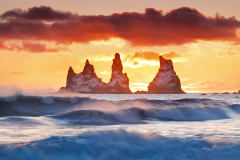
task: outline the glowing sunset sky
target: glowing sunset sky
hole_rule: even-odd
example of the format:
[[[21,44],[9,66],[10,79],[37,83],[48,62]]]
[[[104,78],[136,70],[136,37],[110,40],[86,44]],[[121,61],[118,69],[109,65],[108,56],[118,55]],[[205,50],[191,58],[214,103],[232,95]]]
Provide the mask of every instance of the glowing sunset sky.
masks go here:
[[[240,13],[238,0],[214,0],[210,2],[206,0],[196,1],[184,0],[186,1],[172,0],[167,2],[152,0],[121,1],[107,0],[98,1],[90,0],[86,1],[76,0],[65,1],[61,0],[39,1],[21,0],[9,0],[8,3],[0,1],[0,12],[1,16],[0,29],[0,73],[1,77],[0,84],[0,92],[9,92],[18,87],[27,92],[44,92],[55,91],[65,85],[68,67],[72,66],[76,73],[82,72],[86,58],[94,65],[96,73],[104,82],[108,82],[110,78],[112,61],[115,53],[120,52],[124,68],[130,80],[130,87],[132,91],[141,90],[146,90],[149,83],[155,76],[159,68],[158,56],[162,55],[173,60],[175,70],[181,80],[183,90],[187,92],[237,92],[240,88]]]

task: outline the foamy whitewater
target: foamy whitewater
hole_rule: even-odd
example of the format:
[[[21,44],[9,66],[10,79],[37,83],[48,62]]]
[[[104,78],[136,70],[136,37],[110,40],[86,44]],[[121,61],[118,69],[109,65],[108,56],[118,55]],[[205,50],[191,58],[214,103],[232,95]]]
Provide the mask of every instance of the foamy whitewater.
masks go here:
[[[139,94],[111,95],[96,94],[92,95],[61,95],[57,94],[39,95],[20,95],[2,95],[0,98],[0,160],[74,160],[78,159],[85,160],[93,160],[97,159],[102,160],[159,160],[164,159],[179,160],[206,160],[210,159],[223,160],[240,160],[240,95],[234,94],[209,94],[205,95],[195,94],[167,95],[143,95]]]

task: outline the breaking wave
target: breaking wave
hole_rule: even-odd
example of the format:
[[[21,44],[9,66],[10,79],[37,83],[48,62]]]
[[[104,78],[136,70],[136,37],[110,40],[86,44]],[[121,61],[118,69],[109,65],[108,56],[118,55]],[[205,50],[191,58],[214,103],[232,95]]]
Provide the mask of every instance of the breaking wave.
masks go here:
[[[79,110],[61,114],[50,117],[63,120],[67,120],[71,124],[81,124],[96,125],[119,124],[132,124],[145,123],[148,121],[154,121],[158,120],[165,121],[198,121],[211,120],[224,119],[229,118],[227,114],[222,109],[218,108],[199,108],[178,107],[174,108],[152,109],[147,109],[133,108],[122,110],[115,112],[108,112],[93,110]]]
[[[227,104],[224,102],[208,99],[189,98],[173,100],[158,100],[140,99],[117,101],[98,100],[86,97],[64,97],[46,96],[48,97],[40,96],[13,95],[15,96],[3,97],[0,98],[0,117],[13,116],[25,116],[29,117],[42,116],[47,116],[51,118],[63,120],[70,124],[91,125],[100,125],[123,124],[129,124],[146,123],[149,121],[196,121],[214,120],[231,118],[232,114],[229,113],[233,112],[236,114],[240,113],[240,108],[239,104]]]
[[[91,160],[108,160],[112,159],[123,160],[141,160],[145,159],[154,160],[158,159],[159,160],[165,159],[192,160],[213,159],[224,160],[229,159],[234,160],[238,160],[240,156],[240,142],[229,142],[226,140],[217,140],[219,141],[188,138],[173,138],[156,135],[145,135],[129,132],[122,130],[117,130],[114,131],[87,132],[77,136],[65,137],[67,136],[57,136],[37,141],[33,141],[27,144],[0,145],[0,159],[3,160],[13,159],[22,160],[30,159],[39,160],[74,160],[78,159]]]
[[[84,97],[62,97],[46,96],[48,97],[42,96],[31,96],[19,95],[15,95],[13,96],[5,97],[1,97],[0,100],[0,115],[1,117],[8,116],[36,116],[49,115],[63,112],[73,107],[77,104],[80,105],[84,103],[88,103],[90,100],[90,98]]]

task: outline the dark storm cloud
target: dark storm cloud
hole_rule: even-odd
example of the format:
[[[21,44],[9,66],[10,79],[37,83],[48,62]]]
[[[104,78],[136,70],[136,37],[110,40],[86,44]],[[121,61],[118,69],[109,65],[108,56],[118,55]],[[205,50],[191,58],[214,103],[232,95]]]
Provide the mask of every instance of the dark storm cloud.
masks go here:
[[[213,18],[207,17],[202,14],[195,9],[187,8],[185,7],[173,10],[172,10],[164,15],[163,16],[162,11],[158,11],[154,9],[146,9],[146,12],[144,14],[136,13],[131,13],[115,14],[109,17],[115,28],[118,34],[118,36],[131,42],[135,45],[141,46],[150,45],[167,45],[172,44],[179,45],[190,42],[194,42],[197,40],[222,40],[237,41],[237,28],[239,28],[240,23],[234,17],[230,18],[226,18],[222,16],[217,16]]]
[[[65,44],[74,42],[81,43],[87,43],[93,40],[107,40],[114,37],[124,39],[136,46],[154,46],[175,45],[179,45],[200,40],[213,40],[238,42],[239,38],[237,34],[240,24],[240,22],[233,17],[229,18],[225,18],[224,16],[217,15],[214,17],[207,17],[195,9],[185,7],[172,10],[164,14],[163,11],[150,8],[146,9],[144,13],[131,12],[115,13],[109,16],[86,16],[74,15],[69,12],[56,11],[49,7],[41,6],[43,7],[35,7],[31,8],[26,11],[22,10],[13,10],[5,12],[1,15],[0,32],[0,39],[5,40],[17,39],[20,40],[36,40],[53,41],[57,43],[65,43]]]
[[[41,6],[39,7],[34,7],[30,8],[26,11],[21,9],[16,9],[8,11],[7,11],[0,16],[3,19],[16,18],[20,19],[37,20],[48,20],[46,21],[61,20],[69,19],[75,16],[72,13],[68,12],[56,11],[51,8],[52,7]]]

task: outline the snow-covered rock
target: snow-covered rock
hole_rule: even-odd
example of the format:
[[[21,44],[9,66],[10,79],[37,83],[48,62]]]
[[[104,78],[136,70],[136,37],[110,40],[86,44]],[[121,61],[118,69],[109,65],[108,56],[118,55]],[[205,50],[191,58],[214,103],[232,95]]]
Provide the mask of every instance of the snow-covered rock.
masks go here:
[[[172,60],[167,60],[160,56],[159,58],[160,62],[160,66],[159,70],[153,81],[149,83],[148,90],[149,93],[160,94],[181,94],[186,92],[182,91],[181,86],[180,80],[178,76],[176,74],[173,67]]]
[[[112,71],[112,75],[109,83],[107,84],[103,82],[102,83],[102,79],[97,77],[96,73],[95,73],[93,65],[90,64],[88,60],[87,59],[84,68],[82,72],[78,74],[76,74],[72,68],[73,67],[69,67],[67,78],[67,80],[66,87],[63,87],[57,92],[60,93],[106,93],[108,94],[113,93],[122,94],[131,93],[129,86],[129,80],[126,73],[122,73],[123,68],[119,53],[117,53],[116,52],[114,60],[113,58]]]
[[[102,79],[97,77],[96,73],[95,73],[93,65],[90,64],[88,60],[87,59],[84,68],[82,72],[78,74],[75,74],[75,73],[71,67],[69,68],[67,78],[66,89],[71,91],[83,93],[104,93],[106,84],[103,81],[102,83]]]
[[[106,87],[109,93],[121,93],[119,94],[131,93],[131,91],[129,87],[129,80],[127,76],[127,73],[124,73],[122,72],[123,68],[119,53],[117,53],[116,52],[115,57],[113,60],[112,69],[112,73],[110,81],[107,85]]]

